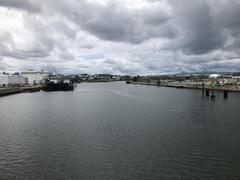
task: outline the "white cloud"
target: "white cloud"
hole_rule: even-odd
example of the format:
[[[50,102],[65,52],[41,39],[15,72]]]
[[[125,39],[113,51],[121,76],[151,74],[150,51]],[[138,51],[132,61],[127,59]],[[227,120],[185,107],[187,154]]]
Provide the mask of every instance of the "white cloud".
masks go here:
[[[240,4],[238,0],[219,0],[215,1],[199,0],[194,1],[190,0],[86,0],[79,1],[75,0],[45,0],[36,2],[31,0],[8,1],[0,0],[0,70],[15,71],[31,68],[39,69],[44,68],[49,69],[53,66],[65,73],[80,73],[84,72],[97,73],[142,74],[153,74],[172,73],[182,71],[199,71],[204,69],[213,70],[230,70],[235,71],[240,70],[239,51],[240,39],[240,24],[238,19],[240,10]],[[81,57],[100,53],[104,55],[101,59],[88,60]]]

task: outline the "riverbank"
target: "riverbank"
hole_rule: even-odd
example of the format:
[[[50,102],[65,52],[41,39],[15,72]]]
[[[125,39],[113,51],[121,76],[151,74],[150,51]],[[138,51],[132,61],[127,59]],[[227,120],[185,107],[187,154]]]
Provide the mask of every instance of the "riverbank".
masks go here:
[[[101,83],[107,82],[111,82],[113,81],[105,80],[88,80],[84,81],[81,81],[81,83],[100,83],[103,82]]]
[[[81,83],[100,83],[113,82],[119,82],[119,80],[87,80],[85,81],[81,81]]]
[[[3,96],[5,96],[19,93],[26,92],[37,92],[41,90],[41,86],[35,86],[31,87],[14,87],[4,88],[0,88],[0,97]]]
[[[131,84],[146,85],[153,86],[168,87],[177,88],[194,89],[206,89],[211,90],[211,88],[207,85],[206,84],[203,88],[202,85],[202,83],[191,84],[187,84],[175,82],[160,84],[156,82],[140,82],[126,81],[127,84]],[[232,86],[228,86],[226,87],[218,87],[214,88],[214,90],[219,91],[237,92],[240,92],[240,87]]]

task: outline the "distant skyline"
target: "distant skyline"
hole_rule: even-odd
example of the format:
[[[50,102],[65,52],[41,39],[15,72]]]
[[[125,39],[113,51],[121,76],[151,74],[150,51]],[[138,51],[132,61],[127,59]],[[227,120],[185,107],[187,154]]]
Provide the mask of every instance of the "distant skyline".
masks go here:
[[[102,73],[139,75],[156,74],[166,74],[179,73],[183,71],[190,72],[196,72],[205,70],[218,72],[229,71],[240,71],[240,0],[42,0],[38,1],[32,0],[0,0],[0,72],[5,71],[9,72],[22,71],[29,69],[39,69],[51,70],[54,65],[59,72],[68,74],[75,73]]]

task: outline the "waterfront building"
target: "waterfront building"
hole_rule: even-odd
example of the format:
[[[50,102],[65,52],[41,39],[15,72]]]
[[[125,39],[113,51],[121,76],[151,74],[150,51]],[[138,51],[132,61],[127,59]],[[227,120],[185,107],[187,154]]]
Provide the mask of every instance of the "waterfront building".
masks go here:
[[[90,75],[89,75],[85,73],[86,74],[81,74],[79,75],[80,79],[84,81],[88,80],[88,79]]]
[[[27,78],[20,75],[14,75],[0,74],[0,87],[18,86],[26,86],[24,85],[28,84],[28,80]]]
[[[240,76],[233,76],[233,80],[234,78],[238,83],[240,80]]]
[[[95,78],[97,77],[93,75],[89,75],[88,79],[89,81],[97,79]]]
[[[95,77],[100,80],[108,80],[106,81],[112,80],[113,76],[112,74],[95,74]]]
[[[223,79],[223,84],[226,85],[233,85],[237,82],[236,79],[230,78],[227,78]]]
[[[21,75],[27,78],[28,78],[28,84],[31,85],[42,84],[44,80],[48,79],[49,77],[49,72],[43,71],[44,70],[40,71],[29,70],[25,72],[21,72]]]
[[[114,81],[120,81],[121,80],[121,76],[119,75],[113,75],[112,78]]]
[[[216,79],[221,77],[221,75],[219,74],[211,74],[210,76],[209,74],[209,79]]]

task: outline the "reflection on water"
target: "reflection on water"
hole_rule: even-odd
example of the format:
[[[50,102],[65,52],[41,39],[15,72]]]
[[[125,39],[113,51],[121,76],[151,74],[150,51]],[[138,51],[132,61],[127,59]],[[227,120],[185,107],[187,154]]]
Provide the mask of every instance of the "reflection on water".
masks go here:
[[[44,92],[28,94],[21,94],[0,98],[0,179],[227,179],[240,179],[240,174],[240,127],[239,94],[229,94],[229,99],[223,99],[222,93],[217,93],[214,101],[208,98],[202,97],[202,92],[197,90],[176,89],[133,85],[128,85],[120,83],[106,83],[80,84],[75,92],[54,92],[48,93]]]

